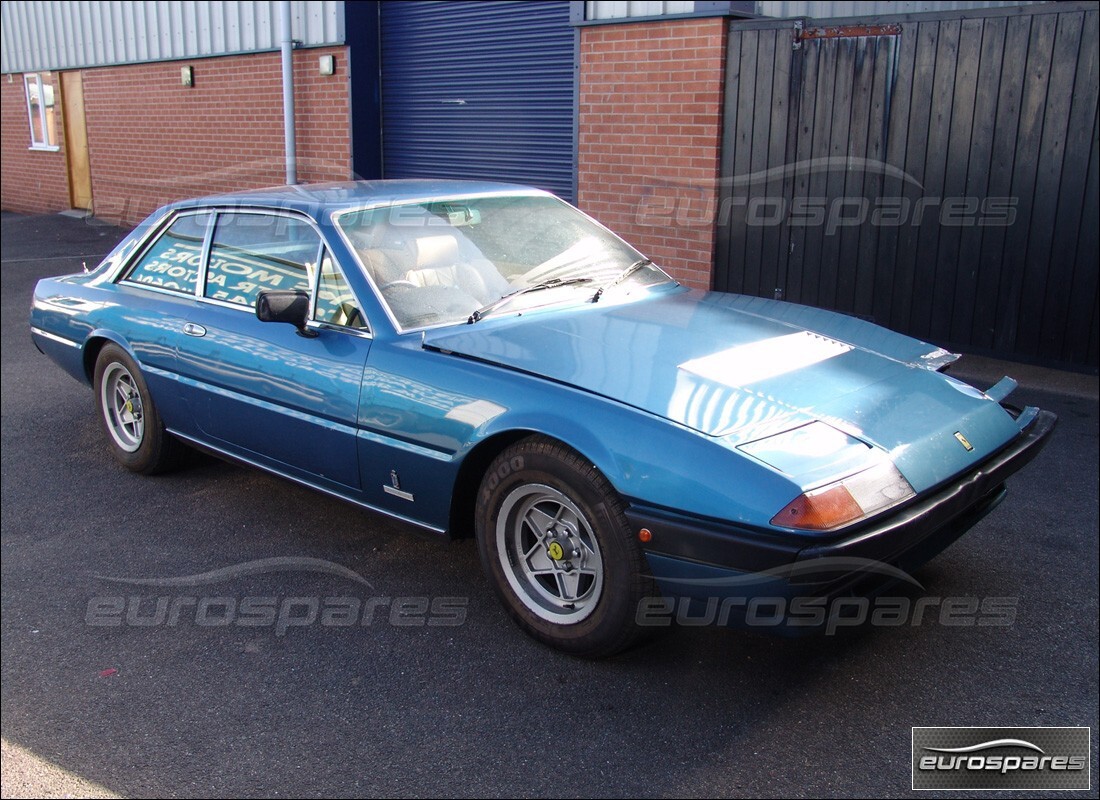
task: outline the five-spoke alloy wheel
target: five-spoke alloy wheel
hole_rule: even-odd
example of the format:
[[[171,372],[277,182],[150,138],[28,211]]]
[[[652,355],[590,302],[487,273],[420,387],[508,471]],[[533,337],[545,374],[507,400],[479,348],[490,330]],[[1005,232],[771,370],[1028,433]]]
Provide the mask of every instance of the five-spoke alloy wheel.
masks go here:
[[[632,537],[624,515],[625,503],[603,475],[591,462],[560,442],[538,435],[520,440],[502,451],[487,468],[478,496],[475,523],[482,565],[506,608],[519,625],[537,639],[566,652],[589,657],[607,656],[631,646],[644,631],[635,624],[639,601],[655,592],[638,540]]]
[[[102,377],[100,388],[100,401],[107,430],[116,446],[129,453],[133,453],[139,449],[144,439],[144,410],[140,392],[133,376],[124,364],[118,361],[113,361],[107,365]]]
[[[128,469],[139,473],[150,474],[165,471],[179,464],[186,452],[186,447],[166,431],[137,363],[124,349],[113,343],[102,346],[97,358],[94,375],[94,393],[98,414],[104,425],[111,450],[117,460]]]
[[[561,623],[579,622],[591,614],[599,601],[604,582],[604,569],[599,543],[588,520],[575,503],[557,489],[539,484],[523,484],[512,490],[505,498],[496,520],[496,550],[503,570],[513,591],[528,610],[545,620]]]

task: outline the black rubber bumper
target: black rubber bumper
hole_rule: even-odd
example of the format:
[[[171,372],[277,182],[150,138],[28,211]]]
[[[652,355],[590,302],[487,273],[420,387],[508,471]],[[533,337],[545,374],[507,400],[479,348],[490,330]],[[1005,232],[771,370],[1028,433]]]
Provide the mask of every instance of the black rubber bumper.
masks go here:
[[[626,514],[635,530],[644,527],[652,530],[653,538],[645,550],[650,553],[740,572],[774,571],[795,564],[808,566],[814,559],[845,559],[875,561],[911,570],[928,561],[977,522],[1003,499],[1005,480],[1028,463],[1041,451],[1058,421],[1056,414],[1040,410],[1018,437],[973,470],[891,515],[842,531],[836,538],[825,541],[773,530],[741,527],[707,520],[694,520],[668,513],[631,507]],[[813,578],[813,570],[792,570],[791,582],[822,583],[822,578]]]

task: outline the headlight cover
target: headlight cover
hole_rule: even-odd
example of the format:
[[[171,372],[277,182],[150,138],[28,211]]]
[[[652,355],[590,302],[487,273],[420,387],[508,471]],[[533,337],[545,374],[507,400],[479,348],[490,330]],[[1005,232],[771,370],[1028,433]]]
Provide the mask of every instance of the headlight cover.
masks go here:
[[[854,474],[881,462],[886,457],[883,452],[854,437],[820,421],[814,421],[802,426],[739,445],[739,450],[797,480],[800,486],[810,486],[830,481],[839,476]]]

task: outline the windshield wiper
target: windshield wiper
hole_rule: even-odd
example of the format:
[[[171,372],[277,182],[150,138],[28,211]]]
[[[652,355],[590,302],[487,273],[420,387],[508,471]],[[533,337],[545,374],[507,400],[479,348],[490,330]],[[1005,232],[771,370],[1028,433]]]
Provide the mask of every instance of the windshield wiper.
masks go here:
[[[652,260],[646,258],[637,260],[620,273],[615,279],[599,288],[594,294],[591,299],[592,304],[598,302],[605,291],[623,282],[634,273],[644,267],[653,264]]]
[[[476,310],[469,317],[466,324],[474,324],[499,307],[504,305],[519,296],[537,291],[590,282],[591,278],[579,277],[573,278],[556,278],[512,291]]]

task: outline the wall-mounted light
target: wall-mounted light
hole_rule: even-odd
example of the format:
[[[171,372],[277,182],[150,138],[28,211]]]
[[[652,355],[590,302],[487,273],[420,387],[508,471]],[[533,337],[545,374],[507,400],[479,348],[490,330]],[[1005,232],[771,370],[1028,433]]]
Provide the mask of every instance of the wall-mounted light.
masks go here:
[[[193,87],[194,81],[193,66],[184,66],[180,68],[181,83],[184,87]]]
[[[319,56],[319,71],[322,76],[330,76],[334,74],[335,70],[335,62],[334,55],[330,54]]]

